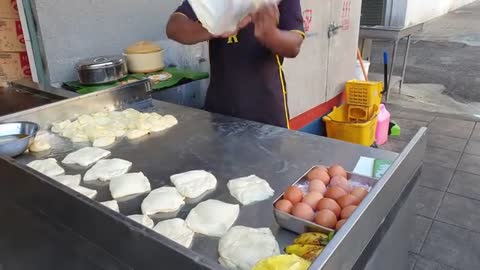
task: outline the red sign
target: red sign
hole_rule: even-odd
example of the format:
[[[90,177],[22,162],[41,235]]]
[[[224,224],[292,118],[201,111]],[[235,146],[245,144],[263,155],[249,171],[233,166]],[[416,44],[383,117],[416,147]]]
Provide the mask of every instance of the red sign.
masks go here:
[[[313,17],[313,10],[309,9],[303,11],[304,27],[304,31],[309,33],[311,25]]]
[[[344,30],[349,30],[350,26],[350,22],[351,2],[350,0],[344,0],[342,10],[341,23],[343,31]]]
[[[22,26],[20,21],[18,19],[16,22],[15,20],[16,27],[17,39],[21,44],[25,44],[25,40],[24,38]]]

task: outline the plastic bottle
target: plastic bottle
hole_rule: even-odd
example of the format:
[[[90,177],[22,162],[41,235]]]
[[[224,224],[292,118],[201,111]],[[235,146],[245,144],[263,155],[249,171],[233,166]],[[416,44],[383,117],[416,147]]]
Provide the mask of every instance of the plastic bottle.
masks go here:
[[[390,119],[391,115],[390,114],[387,110],[384,104],[380,104],[380,111],[378,117],[376,133],[376,141],[377,145],[381,145],[385,144],[388,140],[388,136],[390,123]]]

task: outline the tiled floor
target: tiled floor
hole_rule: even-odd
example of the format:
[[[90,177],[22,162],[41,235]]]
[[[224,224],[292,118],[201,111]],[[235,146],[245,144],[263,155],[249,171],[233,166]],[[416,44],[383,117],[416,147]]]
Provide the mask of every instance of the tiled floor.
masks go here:
[[[407,110],[393,106],[390,110],[392,119],[400,125],[403,134],[398,138],[394,138],[380,148],[392,151],[400,152],[417,131],[419,127],[427,126],[428,145],[424,160],[424,165],[416,190],[416,230],[411,234],[410,257],[410,269],[417,270],[471,270],[480,269],[480,122],[462,120],[455,116],[436,115],[431,113]]]

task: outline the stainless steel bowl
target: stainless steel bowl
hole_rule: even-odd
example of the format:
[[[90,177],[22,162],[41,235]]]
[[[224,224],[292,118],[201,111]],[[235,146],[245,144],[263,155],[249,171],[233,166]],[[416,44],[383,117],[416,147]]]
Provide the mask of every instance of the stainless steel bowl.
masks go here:
[[[14,122],[10,123],[0,123],[0,155],[12,157],[15,157],[25,152],[33,141],[40,127],[35,123],[29,122]]]
[[[91,58],[79,61],[75,67],[77,72],[80,84],[93,85],[113,82],[125,78],[128,74],[127,65],[124,57],[120,55],[113,56],[106,56]]]

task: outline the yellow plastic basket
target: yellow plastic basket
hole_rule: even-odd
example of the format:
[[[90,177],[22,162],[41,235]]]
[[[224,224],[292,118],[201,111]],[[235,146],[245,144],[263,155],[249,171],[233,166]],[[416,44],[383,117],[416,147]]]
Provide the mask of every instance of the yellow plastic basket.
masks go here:
[[[374,117],[367,121],[355,122],[349,121],[348,116],[348,105],[344,104],[339,107],[334,107],[333,111],[323,118],[326,125],[327,137],[362,145],[370,147],[374,144],[375,140],[375,134],[378,114],[374,115]]]
[[[368,107],[377,106],[378,108],[381,102],[383,85],[383,82],[363,81],[351,80],[346,83],[346,96],[347,104]]]

